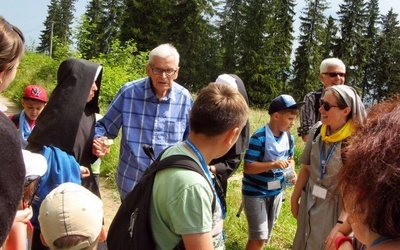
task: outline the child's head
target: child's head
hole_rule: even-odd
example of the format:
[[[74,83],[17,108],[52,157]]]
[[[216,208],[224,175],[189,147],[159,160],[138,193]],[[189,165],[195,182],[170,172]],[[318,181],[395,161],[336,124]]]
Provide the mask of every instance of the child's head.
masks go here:
[[[29,85],[25,88],[23,97],[21,102],[24,109],[25,113],[29,120],[35,121],[41,112],[44,108],[47,102],[47,94],[45,89],[39,86],[35,85]]]
[[[228,85],[222,84],[210,83],[208,86],[202,89],[194,103],[190,113],[190,129],[195,133],[203,134],[209,137],[220,135],[229,130],[236,127],[241,131],[247,121],[249,113],[249,109],[247,104],[242,95],[236,90]]]
[[[294,122],[299,112],[300,107],[306,103],[304,102],[300,102],[296,103],[292,96],[283,94],[273,99],[269,107],[269,113],[271,118],[270,123],[275,125],[281,132],[285,131],[289,131],[294,124]]]
[[[74,183],[64,183],[59,186],[50,192],[42,203],[40,209],[38,218],[40,223],[42,236],[46,244],[52,249],[96,249],[99,237],[102,227],[103,215],[102,202],[98,197],[82,186]]]

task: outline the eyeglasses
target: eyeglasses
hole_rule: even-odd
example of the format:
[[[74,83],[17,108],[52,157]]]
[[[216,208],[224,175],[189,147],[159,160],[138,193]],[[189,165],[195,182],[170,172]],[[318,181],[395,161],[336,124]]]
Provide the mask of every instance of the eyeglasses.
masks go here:
[[[152,73],[158,75],[162,75],[164,73],[168,76],[173,76],[177,71],[177,69],[168,69],[166,70],[155,67],[154,69],[150,64],[150,67],[152,71]]]
[[[324,72],[326,73],[321,73],[327,75],[328,75],[333,78],[338,76],[343,77],[347,76],[346,75],[345,73],[331,72]]]
[[[320,102],[320,108],[321,106],[325,109],[324,110],[328,112],[332,107],[339,107],[337,106],[331,105],[330,103],[326,102],[325,101],[321,99]]]

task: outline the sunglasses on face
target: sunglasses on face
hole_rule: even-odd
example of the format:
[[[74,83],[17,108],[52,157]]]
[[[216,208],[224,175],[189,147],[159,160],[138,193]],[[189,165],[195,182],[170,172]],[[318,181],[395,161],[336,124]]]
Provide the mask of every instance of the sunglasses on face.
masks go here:
[[[326,72],[321,74],[328,75],[333,78],[338,76],[343,77],[347,76],[346,75],[345,73],[331,72]]]
[[[328,112],[332,107],[339,107],[337,106],[329,104],[331,103],[325,102],[325,101],[321,99],[320,102],[320,108],[321,106],[325,109],[324,110]]]

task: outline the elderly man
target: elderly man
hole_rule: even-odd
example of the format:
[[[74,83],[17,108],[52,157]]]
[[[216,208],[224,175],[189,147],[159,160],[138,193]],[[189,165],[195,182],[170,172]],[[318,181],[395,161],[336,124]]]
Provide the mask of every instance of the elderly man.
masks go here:
[[[329,58],[322,61],[320,67],[320,79],[323,85],[323,87],[307,94],[304,99],[305,104],[302,108],[300,114],[300,127],[298,127],[298,135],[306,142],[308,138],[308,134],[309,130],[314,124],[320,120],[320,114],[318,110],[320,106],[319,102],[325,88],[335,85],[339,85],[344,84],[345,80],[346,71],[346,67],[344,63],[340,59],[336,58]]]
[[[178,77],[179,67],[179,55],[175,47],[169,44],[162,44],[152,50],[149,55],[148,63],[146,67],[147,77],[125,84],[114,98],[103,118],[96,123],[95,139],[93,145],[93,153],[100,158],[106,153],[106,138],[115,138],[122,126],[122,134],[120,146],[120,155],[116,177],[119,191],[122,199],[131,191],[141,177],[143,173],[151,163],[151,159],[145,154],[142,147],[146,144],[152,146],[156,156],[165,148],[187,139],[189,132],[189,112],[193,104],[193,100],[188,90],[174,81]]]

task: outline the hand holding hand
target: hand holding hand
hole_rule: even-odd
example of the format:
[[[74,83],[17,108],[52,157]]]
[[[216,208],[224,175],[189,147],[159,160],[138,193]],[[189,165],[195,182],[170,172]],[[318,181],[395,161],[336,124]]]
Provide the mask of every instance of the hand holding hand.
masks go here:
[[[107,142],[109,141],[107,137],[98,137],[100,138],[96,138],[93,140],[92,149],[92,153],[98,157],[101,158],[106,155],[110,153],[110,144]]]
[[[17,210],[17,211],[16,215],[14,219],[14,223],[21,222],[25,224],[32,218],[33,214],[32,208],[30,207],[28,207],[22,210]]]
[[[90,171],[87,167],[83,166],[80,166],[80,170],[81,176],[82,179],[90,176]]]

